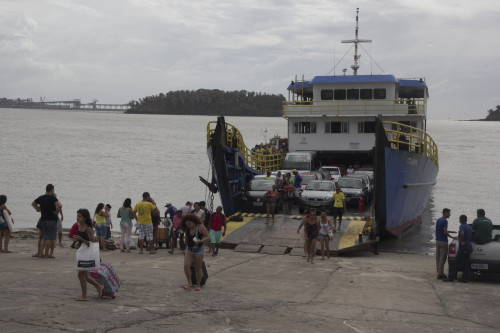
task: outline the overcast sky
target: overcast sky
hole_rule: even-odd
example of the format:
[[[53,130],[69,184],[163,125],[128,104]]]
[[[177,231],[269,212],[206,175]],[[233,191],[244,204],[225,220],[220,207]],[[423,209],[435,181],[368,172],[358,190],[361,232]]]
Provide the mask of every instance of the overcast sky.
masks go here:
[[[344,0],[261,1],[197,0],[188,1],[148,0],[0,0],[0,97],[57,100],[81,99],[85,104],[96,98],[99,103],[126,103],[143,97],[173,90],[219,89],[228,91],[243,90],[287,95],[286,86],[298,75],[310,79],[316,75],[333,74],[334,63],[340,62],[335,71],[338,75],[352,64],[352,51],[340,61],[352,44],[340,44],[341,39],[354,39],[356,6],[360,8],[360,38],[373,40],[373,44],[363,44],[360,74],[393,74],[398,77],[425,77],[430,91],[429,118],[484,118],[488,110],[500,104],[500,0],[453,1],[419,0],[348,1]]]

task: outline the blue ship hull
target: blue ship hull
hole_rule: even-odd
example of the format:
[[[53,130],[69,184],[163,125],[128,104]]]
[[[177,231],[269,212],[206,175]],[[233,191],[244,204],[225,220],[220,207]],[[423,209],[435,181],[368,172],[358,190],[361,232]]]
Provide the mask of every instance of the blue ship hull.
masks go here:
[[[375,173],[376,177],[375,190],[375,214],[380,236],[391,234],[397,236],[419,221],[427,203],[432,187],[436,182],[436,178],[439,170],[437,165],[424,154],[414,153],[407,150],[396,150],[391,148],[381,123],[377,127],[377,137],[375,151]]]

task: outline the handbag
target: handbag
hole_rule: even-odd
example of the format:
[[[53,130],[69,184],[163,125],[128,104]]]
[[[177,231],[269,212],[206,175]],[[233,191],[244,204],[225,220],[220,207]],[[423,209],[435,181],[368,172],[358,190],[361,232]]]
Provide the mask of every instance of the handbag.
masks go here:
[[[84,243],[81,244],[76,254],[76,271],[86,271],[95,270],[100,265],[99,248],[99,243],[95,243],[91,242],[89,246]]]

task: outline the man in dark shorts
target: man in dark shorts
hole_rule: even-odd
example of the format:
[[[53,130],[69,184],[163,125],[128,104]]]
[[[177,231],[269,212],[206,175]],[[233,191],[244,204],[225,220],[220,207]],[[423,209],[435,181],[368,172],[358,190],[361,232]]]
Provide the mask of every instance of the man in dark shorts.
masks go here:
[[[41,213],[41,217],[39,222],[42,232],[42,239],[38,255],[41,258],[54,258],[53,254],[57,235],[57,231],[58,215],[62,209],[62,205],[54,194],[54,187],[51,183],[46,186],[46,193],[33,201],[32,206],[36,211]]]
[[[339,218],[339,225],[338,230],[340,231],[343,213],[346,211],[345,197],[343,193],[339,191],[341,187],[337,186],[336,191],[333,195],[334,204],[333,211],[333,221],[334,225],[333,229],[334,233],[337,229],[336,225],[337,217]]]

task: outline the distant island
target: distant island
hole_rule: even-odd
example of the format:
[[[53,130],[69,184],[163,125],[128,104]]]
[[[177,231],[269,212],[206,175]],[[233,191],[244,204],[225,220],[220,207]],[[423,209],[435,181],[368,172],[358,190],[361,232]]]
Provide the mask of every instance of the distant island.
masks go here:
[[[190,91],[186,90],[172,91],[165,94],[161,93],[158,95],[148,96],[129,103],[130,107],[125,113],[144,114],[157,114],[208,115],[241,116],[276,117],[282,116],[282,104],[285,100],[284,95],[276,95],[263,93],[249,92],[245,90],[235,91],[224,91],[217,89],[199,89]]]
[[[488,121],[500,121],[500,105],[497,105],[495,110],[492,109],[488,110],[488,116],[483,120]]]

